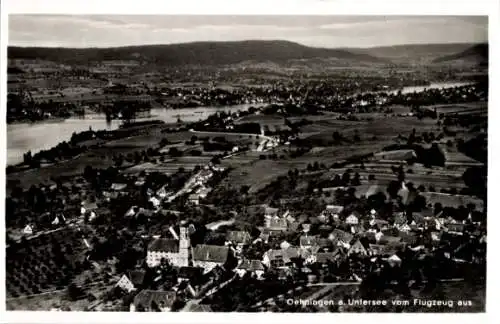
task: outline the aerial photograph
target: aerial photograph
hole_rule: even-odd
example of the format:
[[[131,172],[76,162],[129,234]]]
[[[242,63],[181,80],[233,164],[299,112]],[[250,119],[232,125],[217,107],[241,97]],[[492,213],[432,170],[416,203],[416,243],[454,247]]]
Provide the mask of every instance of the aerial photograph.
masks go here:
[[[488,151],[488,16],[184,15],[89,15],[9,14],[8,29],[6,107],[5,278],[6,310],[11,311],[157,312],[390,313],[484,313],[486,308],[487,163]]]

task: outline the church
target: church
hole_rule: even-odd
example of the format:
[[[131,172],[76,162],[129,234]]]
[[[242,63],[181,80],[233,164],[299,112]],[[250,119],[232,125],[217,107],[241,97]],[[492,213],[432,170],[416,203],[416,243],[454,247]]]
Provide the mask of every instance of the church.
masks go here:
[[[159,265],[162,259],[166,259],[171,265],[178,267],[184,267],[189,266],[189,259],[190,239],[186,227],[180,226],[180,234],[178,240],[176,239],[159,238],[152,241],[148,246],[146,262],[149,267],[154,267]]]

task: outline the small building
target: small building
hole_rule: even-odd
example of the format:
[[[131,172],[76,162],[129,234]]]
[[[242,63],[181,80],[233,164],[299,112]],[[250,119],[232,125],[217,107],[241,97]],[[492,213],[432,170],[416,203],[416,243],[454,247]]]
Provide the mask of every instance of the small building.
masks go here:
[[[261,280],[264,273],[265,269],[261,261],[259,260],[249,260],[245,259],[237,266],[236,271],[239,276],[242,277],[247,273],[251,273],[251,274],[256,276],[257,279]]]
[[[290,247],[286,249],[280,249],[276,250],[270,249],[264,253],[262,263],[269,268],[281,268],[286,267],[293,262],[294,259],[302,258],[302,254],[300,249],[295,247]]]
[[[244,246],[250,244],[251,240],[251,238],[250,234],[246,231],[228,231],[226,235],[226,240],[229,242],[234,245],[240,246]]]
[[[349,225],[358,225],[359,223],[359,219],[356,215],[352,214],[350,215],[346,218],[346,219],[345,223]]]
[[[303,235],[301,235],[299,240],[300,242],[300,248],[303,249],[309,249],[313,247],[318,245],[318,238],[317,236]]]
[[[358,239],[352,244],[348,251],[348,255],[353,255],[355,254],[361,256],[367,256],[368,254],[367,248],[363,245],[361,241]]]
[[[196,303],[189,301],[181,311],[182,312],[213,312],[213,311],[210,305]]]
[[[402,262],[401,258],[396,254],[391,255],[393,256],[388,257],[386,261],[388,262],[391,267],[400,266]]]
[[[127,184],[121,183],[113,183],[111,186],[111,190],[120,192],[121,191],[125,190],[127,188]]]
[[[340,214],[343,210],[344,208],[343,206],[331,205],[327,205],[326,207],[318,217],[318,220],[324,223],[328,223],[334,219],[338,219]]]
[[[464,232],[465,228],[465,224],[461,223],[449,223],[451,224],[447,224],[445,228],[447,229],[448,233],[458,235],[462,235]]]
[[[188,200],[191,204],[196,206],[200,204],[199,198],[200,198],[198,194],[194,193],[188,196]]]
[[[375,256],[388,257],[395,254],[395,253],[399,251],[397,246],[390,245],[370,244],[368,249],[369,255]]]
[[[209,272],[217,266],[225,266],[230,256],[230,250],[227,246],[207,245],[201,244],[193,248],[192,255],[193,266],[203,268],[205,273]]]
[[[328,238],[333,241],[334,244],[339,245],[339,244],[344,245],[349,245],[353,238],[352,234],[342,230],[338,229],[335,229],[330,233]]]
[[[330,262],[336,262],[342,258],[343,257],[342,250],[339,248],[331,252],[319,252],[315,254],[314,258],[314,262],[325,265],[326,264]]]
[[[264,211],[264,216],[267,220],[267,218],[279,217],[278,214],[279,210],[278,208],[266,207]]]
[[[149,198],[149,202],[151,202],[154,208],[159,208],[161,204],[161,201],[157,198],[153,196]]]
[[[23,233],[27,235],[33,235],[34,231],[34,227],[31,225],[29,224],[25,226],[23,230]]]
[[[132,304],[130,306],[130,312],[141,311],[148,312],[155,311],[168,312],[171,310],[174,303],[176,299],[176,293],[172,291],[141,290],[135,297]]]
[[[129,271],[128,276],[129,279],[132,283],[134,287],[134,288],[139,289],[143,287],[146,272],[143,270],[131,270],[133,271]]]
[[[131,292],[136,289],[134,286],[134,285],[127,275],[124,274],[117,283],[116,286],[130,293]]]

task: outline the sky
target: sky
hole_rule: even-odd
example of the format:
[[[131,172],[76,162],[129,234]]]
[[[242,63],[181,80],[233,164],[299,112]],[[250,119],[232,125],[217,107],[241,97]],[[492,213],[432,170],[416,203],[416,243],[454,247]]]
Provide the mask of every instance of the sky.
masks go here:
[[[488,18],[484,16],[264,16],[166,15],[28,15],[10,14],[9,19],[9,46],[72,47],[110,47],[136,45],[182,43],[199,41],[273,40],[286,40],[300,43],[307,46],[334,48],[343,47],[367,47],[406,44],[439,43],[471,43],[488,42]]]

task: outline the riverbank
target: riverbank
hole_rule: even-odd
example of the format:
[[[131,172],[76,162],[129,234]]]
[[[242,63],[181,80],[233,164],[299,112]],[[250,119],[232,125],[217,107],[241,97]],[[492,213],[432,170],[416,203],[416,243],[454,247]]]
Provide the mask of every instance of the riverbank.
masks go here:
[[[81,118],[69,118],[54,122],[19,123],[7,125],[7,165],[15,165],[23,161],[23,155],[30,150],[33,155],[42,150],[48,150],[64,141],[68,141],[74,133],[82,132],[91,129],[95,131],[102,130],[114,130],[119,128],[123,120],[117,120],[107,121],[104,114],[91,114]],[[260,107],[266,105],[264,104],[246,104],[233,106],[215,107],[199,107],[182,109],[182,115],[179,116],[180,110],[176,109],[156,108],[151,109],[151,114],[147,117],[135,119],[138,121],[145,121],[158,119],[163,121],[167,124],[173,124],[178,122],[180,116],[181,122],[195,122],[206,119],[210,115],[219,111],[227,111],[232,112],[241,111],[245,111],[252,107]]]

